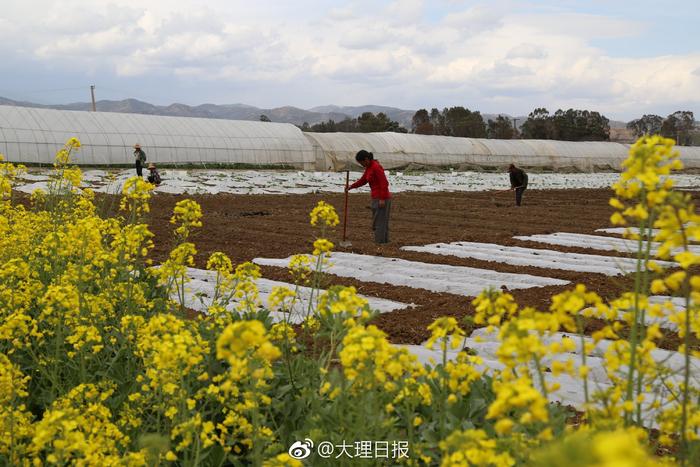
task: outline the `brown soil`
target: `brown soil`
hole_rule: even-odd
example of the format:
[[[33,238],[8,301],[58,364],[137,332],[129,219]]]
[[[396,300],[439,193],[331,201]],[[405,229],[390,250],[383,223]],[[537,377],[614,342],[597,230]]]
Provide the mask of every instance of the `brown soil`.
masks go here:
[[[309,213],[320,200],[333,204],[341,215],[341,224],[326,235],[340,251],[397,257],[417,261],[458,265],[559,278],[583,284],[608,299],[631,286],[629,279],[596,274],[505,265],[501,263],[402,251],[401,246],[454,241],[473,241],[532,247],[545,247],[534,243],[515,240],[512,236],[562,232],[593,233],[595,229],[609,226],[610,208],[607,203],[612,194],[610,190],[573,189],[569,190],[527,190],[522,207],[515,207],[512,193],[471,192],[467,193],[400,193],[394,195],[391,217],[391,243],[379,249],[372,241],[369,196],[362,194],[351,194],[349,200],[348,237],[353,247],[341,249],[343,194],[275,195],[214,195],[188,196],[201,204],[204,215],[202,229],[193,237],[198,249],[196,267],[204,267],[208,256],[215,251],[226,252],[236,264],[257,257],[280,258],[311,251],[313,240],[321,233],[309,225]],[[437,316],[450,315],[460,318],[472,313],[469,297],[376,283],[370,283],[328,275],[329,284],[354,285],[360,293],[416,304],[413,308],[380,315],[375,322],[397,343],[420,343],[428,337],[427,327]],[[174,204],[185,196],[158,194],[152,198],[149,223],[155,234],[155,260],[163,260],[172,243],[172,226],[169,222]],[[565,290],[569,286],[552,286],[511,291],[520,304],[547,309],[550,295]],[[289,276],[285,268],[263,267],[264,278],[289,281]],[[608,254],[580,248],[546,246],[561,251]]]

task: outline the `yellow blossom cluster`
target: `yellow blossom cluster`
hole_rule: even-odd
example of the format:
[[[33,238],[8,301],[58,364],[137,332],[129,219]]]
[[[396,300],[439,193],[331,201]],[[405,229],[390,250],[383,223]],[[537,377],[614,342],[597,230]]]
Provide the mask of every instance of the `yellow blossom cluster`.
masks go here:
[[[127,212],[130,217],[130,221],[134,222],[150,210],[148,203],[154,186],[143,180],[143,178],[135,176],[127,179],[123,186],[122,191],[123,196],[120,203],[120,209]]]
[[[278,342],[282,344],[287,344],[294,343],[296,337],[296,333],[291,325],[285,322],[281,322],[273,325],[269,332],[269,339],[273,342]]]
[[[299,254],[291,257],[288,269],[294,283],[298,285],[307,285],[308,282],[311,275],[311,258],[307,255]]]
[[[339,222],[339,218],[333,206],[323,201],[320,201],[310,214],[310,225],[315,226],[330,227],[336,226]]]
[[[448,403],[453,403],[457,401],[458,397],[464,397],[470,393],[472,383],[481,378],[483,374],[478,368],[483,362],[480,357],[470,355],[463,351],[458,353],[454,360],[448,361],[444,364],[445,377],[450,393],[447,399]]]
[[[488,325],[491,332],[494,326],[499,326],[503,320],[513,316],[516,312],[518,307],[511,294],[504,294],[492,288],[483,291],[473,300],[472,304],[475,308],[474,323],[480,325]]]
[[[28,395],[27,384],[30,378],[22,374],[19,368],[5,355],[0,353],[0,460],[3,453],[6,455],[5,459],[11,464],[19,464],[22,456],[26,454],[27,446],[33,436],[32,415],[27,409],[25,401]]]
[[[278,310],[288,312],[293,306],[297,296],[295,292],[284,286],[274,286],[269,294],[268,305],[271,310]]]
[[[217,427],[220,433],[217,437],[222,444],[233,447],[235,452],[243,446],[247,449],[257,449],[260,442],[269,442],[273,437],[272,430],[254,419],[254,415],[261,407],[271,404],[271,399],[266,393],[268,382],[273,376],[272,363],[281,356],[281,351],[272,342],[263,324],[258,320],[236,322],[227,326],[219,336],[216,343],[216,357],[227,362],[229,368],[227,372],[212,379],[212,383],[207,390],[208,395],[219,401],[223,405],[222,413],[224,418],[221,424]]]
[[[56,400],[35,425],[32,440],[27,450],[28,454],[37,460],[44,458],[48,464],[103,465],[129,465],[136,466],[145,464],[145,454],[141,452],[129,452],[125,450],[130,441],[111,420],[113,414],[103,403],[111,394],[111,390],[83,384],[75,387],[63,397]]]
[[[4,161],[4,156],[0,153],[0,210],[4,201],[10,198],[13,186],[17,183],[17,178],[27,171],[23,165],[15,165]]]
[[[179,390],[183,390],[180,381],[190,373],[199,371],[198,365],[203,361],[203,356],[208,350],[208,345],[195,330],[188,329],[192,325],[171,315],[154,315],[136,330],[136,354],[144,360],[144,365],[147,369],[142,379],[141,391],[145,392],[154,391],[161,391],[168,396],[172,396]]]
[[[257,285],[256,280],[260,278],[261,274],[259,266],[251,262],[245,262],[237,266],[234,274],[235,284],[233,295],[238,301],[238,310],[242,312],[253,312],[258,309],[261,305],[259,297],[259,291]]]
[[[453,317],[442,317],[437,319],[427,328],[431,332],[431,336],[425,345],[429,348],[432,348],[437,341],[440,341],[441,350],[444,352],[448,346],[453,350],[458,349],[461,344],[463,344],[465,333],[458,325],[457,320]]]
[[[401,382],[408,378],[416,380],[425,373],[425,368],[417,362],[416,358],[405,350],[391,345],[386,339],[386,335],[373,325],[366,326],[352,326],[343,340],[343,347],[339,354],[344,373],[348,381],[352,383],[352,391],[362,391],[377,388],[382,388],[389,393],[394,393],[401,388]],[[430,403],[430,391],[425,387],[419,390],[426,405]]]
[[[445,440],[439,442],[439,446],[443,454],[441,465],[443,467],[459,467],[482,466],[507,467],[515,465],[515,461],[508,453],[502,452],[494,439],[490,439],[484,430],[474,429],[462,431],[456,431],[448,436]]]
[[[627,225],[629,220],[640,221],[646,221],[661,206],[666,202],[673,186],[673,180],[667,176],[674,170],[682,169],[682,164],[678,158],[678,152],[673,150],[674,141],[658,136],[652,136],[639,139],[630,149],[630,157],[624,161],[622,165],[625,170],[621,175],[620,180],[612,186],[618,198],[611,198],[610,205],[619,211],[612,215],[611,221],[616,225]]]
[[[334,246],[333,243],[326,239],[318,239],[314,242],[314,246],[313,255],[320,256],[324,254],[328,257]]]
[[[535,452],[532,457],[532,465],[551,467],[564,465],[574,467],[603,466],[656,467],[673,465],[671,461],[653,457],[642,444],[647,438],[643,430],[631,428],[611,431],[593,431],[589,429],[581,429],[568,435],[562,439]]]
[[[193,228],[203,227],[201,222],[202,214],[200,205],[192,200],[186,199],[177,202],[174,209],[174,213],[170,221],[171,224],[177,225],[175,232],[176,236],[182,241],[186,240],[189,236]]]
[[[358,295],[355,287],[346,287],[336,286],[329,289],[320,295],[317,313],[322,317],[339,316],[343,319],[351,319],[359,317],[362,321],[366,321],[369,317],[370,311],[367,300]]]

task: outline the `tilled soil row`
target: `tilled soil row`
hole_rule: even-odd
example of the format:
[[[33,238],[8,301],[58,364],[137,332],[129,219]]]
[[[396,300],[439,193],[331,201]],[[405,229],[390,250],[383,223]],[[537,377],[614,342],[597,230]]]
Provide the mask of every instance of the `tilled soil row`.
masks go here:
[[[574,189],[568,190],[527,190],[522,207],[515,207],[512,193],[473,192],[461,193],[401,193],[394,195],[391,216],[391,243],[378,249],[372,240],[369,195],[352,193],[349,199],[348,238],[353,244],[348,248],[341,248],[343,195],[333,194],[286,195],[233,195],[229,194],[189,196],[158,194],[152,198],[149,224],[155,235],[154,260],[163,261],[172,244],[172,226],[169,222],[175,202],[185,198],[195,199],[203,208],[203,226],[193,239],[197,246],[196,267],[204,268],[209,255],[216,251],[225,252],[236,264],[257,257],[279,258],[311,251],[313,240],[322,233],[309,225],[309,213],[321,199],[334,205],[341,218],[341,224],[325,234],[340,251],[399,258],[423,262],[466,266],[505,272],[546,276],[583,284],[608,299],[631,287],[629,278],[534,267],[513,266],[508,264],[399,250],[403,246],[442,242],[473,241],[581,253],[623,256],[616,253],[595,251],[582,248],[554,246],[516,240],[512,236],[565,232],[594,234],[595,229],[608,227],[612,211],[607,202],[613,194],[610,190]],[[397,343],[420,343],[428,337],[426,327],[438,316],[450,315],[460,318],[472,314],[471,297],[362,281],[329,275],[328,284],[354,285],[360,293],[414,304],[414,307],[381,315],[375,322]],[[543,310],[548,308],[551,295],[565,290],[571,286],[551,286],[510,291],[521,305],[533,306]],[[289,273],[283,268],[263,267],[264,278],[290,281]],[[599,327],[599,323],[591,322],[591,329]]]

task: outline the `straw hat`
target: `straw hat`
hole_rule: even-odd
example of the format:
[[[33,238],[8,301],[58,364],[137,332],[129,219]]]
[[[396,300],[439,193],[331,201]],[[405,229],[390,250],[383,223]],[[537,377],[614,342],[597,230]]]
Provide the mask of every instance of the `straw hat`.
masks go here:
[[[149,162],[148,169],[154,169],[156,168],[155,164],[151,162],[150,164]]]
[[[140,149],[140,144],[136,144],[132,147],[134,147],[134,149]]]

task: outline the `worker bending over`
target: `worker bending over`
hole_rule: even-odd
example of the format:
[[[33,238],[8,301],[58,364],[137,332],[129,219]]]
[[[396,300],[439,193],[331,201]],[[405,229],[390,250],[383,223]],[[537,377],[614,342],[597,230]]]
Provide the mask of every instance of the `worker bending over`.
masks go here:
[[[511,190],[515,190],[515,194],[516,206],[521,206],[522,196],[527,187],[528,183],[528,175],[521,169],[516,167],[514,164],[509,164],[508,170],[510,178]]]

